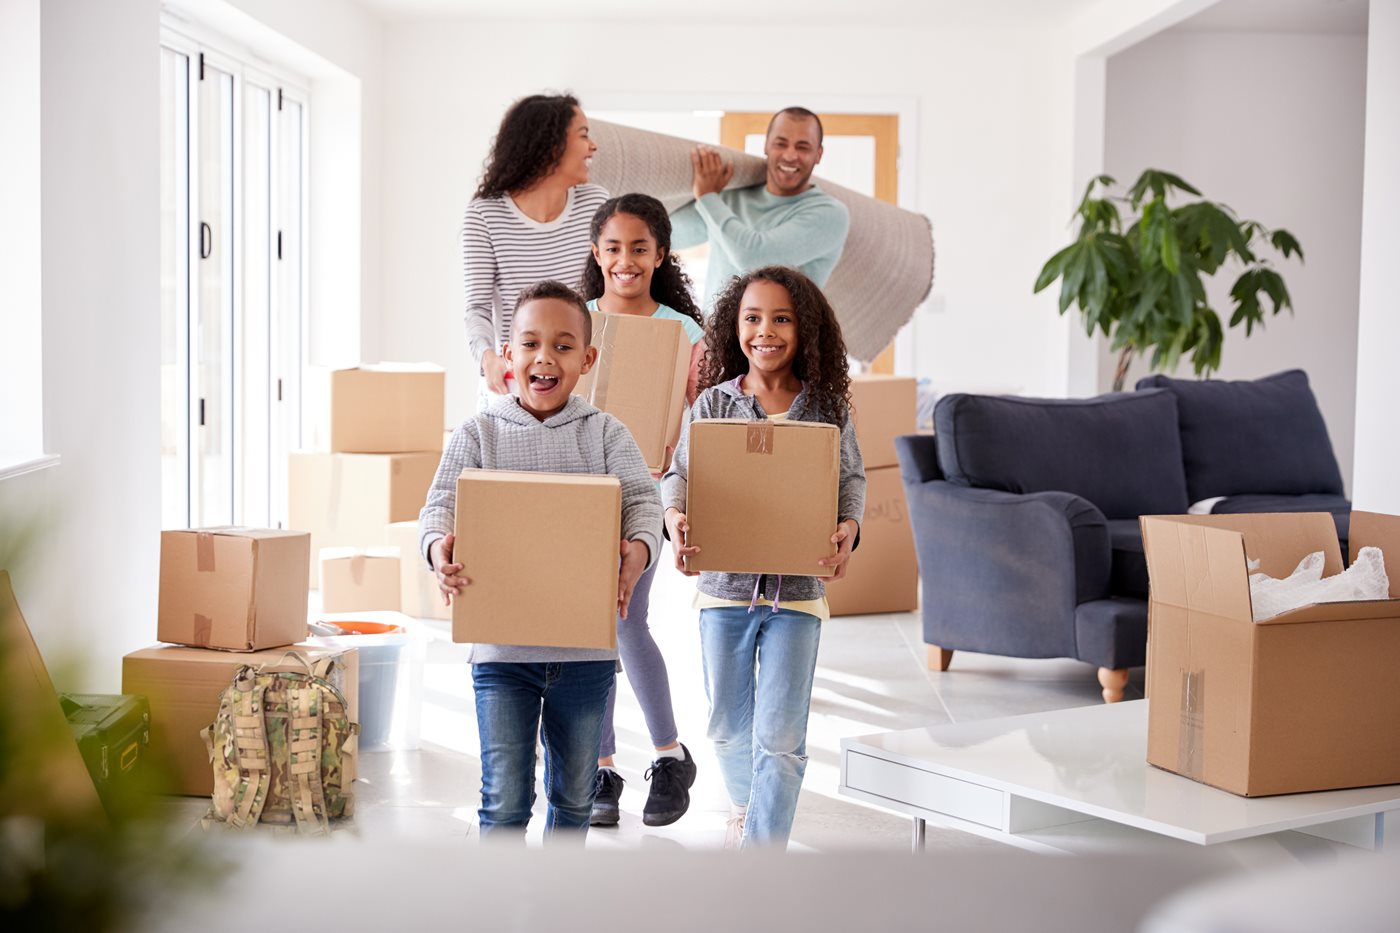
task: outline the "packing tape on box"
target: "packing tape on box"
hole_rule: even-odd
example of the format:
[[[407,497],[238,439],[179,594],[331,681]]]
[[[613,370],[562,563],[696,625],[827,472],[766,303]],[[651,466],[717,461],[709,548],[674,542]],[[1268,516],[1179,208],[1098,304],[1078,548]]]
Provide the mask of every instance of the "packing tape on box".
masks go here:
[[[364,582],[366,555],[362,553],[353,554],[349,559],[349,570],[352,584],[357,587],[362,586]]]
[[[197,647],[208,647],[211,641],[213,621],[210,617],[195,613],[193,617],[193,635],[192,640]]]
[[[215,563],[215,554],[214,535],[207,532],[196,532],[196,550],[197,572],[214,572],[216,568]]]
[[[746,435],[746,453],[772,454],[774,443],[774,425],[772,421],[764,420],[748,424]]]
[[[1178,743],[1177,772],[1185,776],[1200,780],[1203,755],[1204,699],[1204,670],[1182,671],[1179,739]]]
[[[612,366],[612,353],[616,348],[616,336],[620,326],[613,319],[612,314],[598,313],[594,319],[601,319],[601,327],[597,329],[592,345],[598,349],[598,357],[594,365],[594,379],[589,401],[598,410],[605,410],[608,399]],[[602,365],[606,356],[609,366]]]

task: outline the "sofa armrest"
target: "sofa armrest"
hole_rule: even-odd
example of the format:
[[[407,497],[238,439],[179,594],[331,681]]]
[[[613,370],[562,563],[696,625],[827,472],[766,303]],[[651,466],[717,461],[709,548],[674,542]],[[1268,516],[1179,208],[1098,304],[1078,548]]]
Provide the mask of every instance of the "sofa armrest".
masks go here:
[[[898,435],[895,439],[896,452],[901,470],[901,475],[905,482],[925,482],[945,479],[938,463],[936,437],[931,434]]]
[[[1076,657],[1075,608],[1079,603],[1107,596],[1111,557],[1106,521],[1099,509],[1086,500],[1064,491],[1021,494],[956,485],[945,481],[910,482],[906,473],[905,488],[923,588],[925,641],[946,648],[1024,657]]]

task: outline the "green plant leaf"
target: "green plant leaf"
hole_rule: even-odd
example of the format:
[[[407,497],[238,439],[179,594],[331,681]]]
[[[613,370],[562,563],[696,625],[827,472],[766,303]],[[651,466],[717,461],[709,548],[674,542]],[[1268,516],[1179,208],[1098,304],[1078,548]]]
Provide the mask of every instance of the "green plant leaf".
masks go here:
[[[1171,274],[1176,276],[1181,270],[1181,248],[1176,229],[1172,223],[1166,222],[1161,225],[1161,255],[1163,267]]]
[[[1304,255],[1301,246],[1293,235],[1284,229],[1274,230],[1270,238],[1272,245],[1281,252],[1285,259],[1290,258],[1292,254],[1296,253],[1300,261],[1304,261]]]
[[[1066,247],[1058,252],[1046,262],[1034,286],[1033,293],[1038,293],[1043,290],[1063,274],[1066,261],[1078,245],[1077,243]]]
[[[1059,309],[1062,314],[1067,310],[1070,304],[1078,300],[1082,309],[1084,306],[1079,294],[1083,284],[1087,269],[1086,246],[1082,241],[1073,245],[1073,252],[1066,262],[1066,272],[1059,299]]]
[[[1179,176],[1168,172],[1158,172],[1165,184],[1196,196],[1200,197],[1202,193]]]

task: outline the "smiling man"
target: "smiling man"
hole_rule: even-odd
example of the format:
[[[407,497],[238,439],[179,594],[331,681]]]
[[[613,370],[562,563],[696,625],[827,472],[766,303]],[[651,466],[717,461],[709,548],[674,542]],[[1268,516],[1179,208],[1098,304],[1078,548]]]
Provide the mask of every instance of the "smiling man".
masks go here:
[[[734,276],[768,265],[785,265],[797,268],[822,287],[841,255],[849,227],[847,207],[812,183],[811,177],[823,154],[823,127],[815,112],[792,106],[773,115],[765,138],[766,176],[764,185],[725,190],[734,168],[712,147],[698,146],[692,153],[694,201],[672,213],[674,248],[685,248],[709,241],[712,246],[707,274],[705,305],[708,310],[720,289]]]

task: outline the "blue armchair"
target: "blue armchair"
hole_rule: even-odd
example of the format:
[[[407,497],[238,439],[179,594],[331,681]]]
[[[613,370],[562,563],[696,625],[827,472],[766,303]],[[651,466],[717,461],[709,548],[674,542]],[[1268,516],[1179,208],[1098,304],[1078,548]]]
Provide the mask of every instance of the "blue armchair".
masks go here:
[[[1297,371],[1250,383],[1190,382],[1157,378],[1137,391],[1077,401],[959,395],[943,397],[935,409],[935,436],[913,435],[896,439],[923,587],[923,622],[931,669],[946,670],[956,649],[1037,659],[1068,656],[1097,665],[1105,701],[1121,700],[1129,669],[1146,661],[1147,574],[1138,519],[1143,514],[1184,514],[1192,500],[1222,496],[1217,511],[1333,510],[1342,534],[1349,505],[1341,494],[1340,475],[1305,375]],[[1252,481],[1259,458],[1270,458],[1261,481]],[[1248,438],[1246,448],[1231,447],[1224,438]],[[1286,452],[1307,445],[1307,455]],[[1252,435],[1242,423],[1258,425]]]

